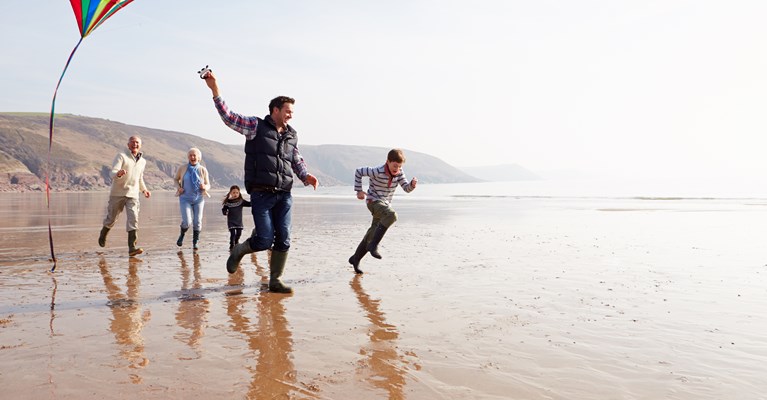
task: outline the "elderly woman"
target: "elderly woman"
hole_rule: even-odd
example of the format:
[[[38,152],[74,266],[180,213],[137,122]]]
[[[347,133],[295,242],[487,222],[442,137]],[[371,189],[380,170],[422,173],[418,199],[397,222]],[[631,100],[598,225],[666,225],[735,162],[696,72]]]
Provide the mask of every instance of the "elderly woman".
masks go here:
[[[180,227],[180,235],[177,240],[177,246],[182,247],[184,237],[191,223],[193,230],[193,249],[198,250],[199,238],[202,222],[205,197],[211,197],[207,192],[210,187],[208,172],[206,168],[199,164],[201,160],[201,153],[199,149],[195,148],[191,148],[188,152],[188,162],[180,167],[175,176],[175,180],[177,187],[177,192],[176,194],[179,198],[180,211],[182,219]]]

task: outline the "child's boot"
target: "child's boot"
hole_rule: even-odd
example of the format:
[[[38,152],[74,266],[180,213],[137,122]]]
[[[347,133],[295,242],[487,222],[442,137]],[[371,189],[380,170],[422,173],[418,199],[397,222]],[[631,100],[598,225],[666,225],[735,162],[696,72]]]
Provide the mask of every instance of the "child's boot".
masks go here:
[[[132,230],[128,232],[128,237],[129,255],[131,256],[135,256],[143,253],[143,249],[140,248],[136,246],[137,236],[137,230]]]
[[[378,251],[378,246],[383,237],[389,228],[379,223],[376,227],[371,238],[369,243],[367,249],[373,257],[378,258],[376,259],[381,259],[382,257]]]
[[[239,243],[239,238],[238,231],[236,228],[232,228],[229,232],[230,232],[229,250],[231,253],[231,251],[235,245]]]
[[[359,244],[354,254],[350,257],[348,261],[353,267],[356,274],[361,274],[364,272],[358,268],[361,260],[367,253],[367,244],[364,238]]]
[[[193,230],[193,250],[197,250],[199,249],[198,242],[199,244],[199,239],[200,231],[198,230]]]
[[[188,228],[182,228],[184,227],[180,228],[180,234],[178,238],[176,243],[178,247],[181,247],[183,245],[183,241],[185,236],[186,231],[187,233]]]

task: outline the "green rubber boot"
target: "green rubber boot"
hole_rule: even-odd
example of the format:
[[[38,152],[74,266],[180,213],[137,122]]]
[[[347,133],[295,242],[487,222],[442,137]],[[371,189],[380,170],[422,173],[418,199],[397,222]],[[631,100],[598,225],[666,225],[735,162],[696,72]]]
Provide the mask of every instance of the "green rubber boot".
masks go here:
[[[199,241],[200,231],[198,230],[193,230],[193,250],[198,250],[199,248]]]
[[[286,264],[288,252],[273,251],[270,260],[270,272],[269,291],[277,293],[291,293],[293,292],[292,288],[283,284],[280,279]]]
[[[180,228],[180,234],[178,238],[176,243],[178,247],[182,247],[186,231],[187,233],[188,228]]]
[[[129,252],[129,256],[136,256],[143,253],[143,249],[140,248],[136,246],[137,236],[137,230],[130,230],[132,231],[128,231],[128,240]]]
[[[354,254],[350,257],[348,261],[353,267],[356,274],[363,274],[363,270],[359,269],[359,265],[361,260],[367,253],[367,244],[364,238],[359,244]]]
[[[376,227],[374,232],[367,247],[367,249],[374,258],[381,259],[382,257],[378,251],[378,246],[380,242],[386,233],[388,228],[379,223]]]
[[[230,256],[228,257],[226,265],[228,273],[232,274],[236,272],[238,268],[241,259],[247,254],[255,252],[249,247],[249,240],[246,240],[241,243],[234,246],[230,252]]]
[[[98,243],[100,247],[105,247],[106,243],[106,239],[109,231],[111,229],[105,226],[101,228],[100,234],[98,239]]]

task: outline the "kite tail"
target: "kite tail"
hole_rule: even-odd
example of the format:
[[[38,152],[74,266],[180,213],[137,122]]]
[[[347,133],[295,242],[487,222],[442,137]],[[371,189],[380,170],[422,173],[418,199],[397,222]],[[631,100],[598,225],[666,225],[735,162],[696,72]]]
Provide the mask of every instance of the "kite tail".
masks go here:
[[[77,44],[73,49],[68,59],[56,86],[53,97],[49,123],[49,143],[47,159],[45,184],[46,182],[46,197],[48,213],[48,229],[50,249],[53,266],[51,272],[55,271],[57,261],[55,256],[51,224],[50,203],[50,181],[49,176],[54,127],[55,104],[57,92],[69,65],[75,53],[84,38],[82,36]]]

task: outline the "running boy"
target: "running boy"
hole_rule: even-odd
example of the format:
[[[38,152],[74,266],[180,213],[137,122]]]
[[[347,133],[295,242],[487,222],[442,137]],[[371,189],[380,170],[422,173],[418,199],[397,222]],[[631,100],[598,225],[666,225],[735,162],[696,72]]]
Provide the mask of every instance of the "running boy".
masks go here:
[[[388,154],[386,163],[376,168],[366,167],[360,167],[355,172],[355,182],[354,187],[358,199],[362,200],[366,199],[366,194],[362,189],[362,176],[369,176],[369,187],[367,193],[367,206],[373,217],[371,225],[354,253],[348,261],[354,268],[355,273],[360,274],[364,273],[359,268],[360,260],[369,252],[374,257],[380,259],[382,258],[378,251],[378,245],[390,226],[397,221],[397,213],[392,209],[390,204],[398,184],[408,193],[415,189],[417,182],[417,177],[408,182],[401,167],[405,162],[405,157],[403,151],[399,149],[391,149]]]
[[[227,222],[230,235],[229,248],[230,252],[234,246],[239,243],[243,228],[242,215],[243,207],[251,207],[251,203],[248,201],[243,199],[241,195],[239,186],[233,184],[223,201],[222,213],[227,216]]]

